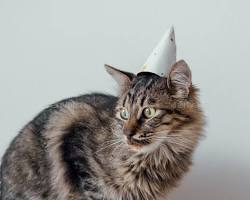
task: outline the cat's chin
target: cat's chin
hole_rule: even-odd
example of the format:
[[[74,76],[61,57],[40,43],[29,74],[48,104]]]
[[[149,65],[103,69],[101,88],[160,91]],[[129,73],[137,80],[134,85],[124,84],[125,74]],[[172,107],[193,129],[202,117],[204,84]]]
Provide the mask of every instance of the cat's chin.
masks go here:
[[[130,149],[135,152],[142,153],[150,153],[154,151],[160,146],[160,142],[159,141],[151,142],[153,143],[145,144],[139,143],[135,141],[127,140],[127,143]]]
[[[142,149],[144,145],[133,140],[128,140],[126,137],[125,141],[126,139],[126,142],[131,150],[137,152],[141,150],[139,149]]]
[[[139,152],[142,147],[142,146],[135,145],[129,144],[130,149],[135,152]]]

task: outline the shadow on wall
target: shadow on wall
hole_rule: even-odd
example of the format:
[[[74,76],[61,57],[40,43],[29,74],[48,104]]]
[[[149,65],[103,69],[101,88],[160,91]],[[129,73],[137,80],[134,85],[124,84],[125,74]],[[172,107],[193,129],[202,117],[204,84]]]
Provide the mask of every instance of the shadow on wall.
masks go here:
[[[191,173],[189,173],[180,186],[170,195],[169,200],[250,200],[250,171],[249,166],[243,164],[233,160],[229,161],[224,158],[215,161],[211,158],[206,160],[203,159],[200,163],[195,163],[195,167],[193,167]]]

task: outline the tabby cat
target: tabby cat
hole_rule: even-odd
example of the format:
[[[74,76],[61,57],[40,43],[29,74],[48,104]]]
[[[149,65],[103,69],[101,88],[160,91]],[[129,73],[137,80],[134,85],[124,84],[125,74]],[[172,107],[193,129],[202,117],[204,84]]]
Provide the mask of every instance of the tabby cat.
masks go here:
[[[188,170],[192,162],[192,154],[202,134],[203,124],[203,115],[197,97],[197,89],[191,84],[191,73],[187,64],[181,60],[173,65],[167,77],[161,77],[152,73],[146,72],[136,75],[116,69],[110,66],[106,66],[107,70],[119,84],[120,91],[118,97],[94,93],[71,98],[53,104],[40,113],[21,130],[19,134],[12,142],[2,159],[1,172],[1,200],[156,200],[165,199],[170,190],[177,185],[179,181]]]

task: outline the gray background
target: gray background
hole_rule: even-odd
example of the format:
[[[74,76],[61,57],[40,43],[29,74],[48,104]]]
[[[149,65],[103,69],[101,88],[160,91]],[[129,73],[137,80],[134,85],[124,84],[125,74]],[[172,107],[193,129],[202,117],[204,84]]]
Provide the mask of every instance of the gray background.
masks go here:
[[[173,23],[175,27],[178,50],[178,58],[184,58],[189,64],[193,73],[193,81],[201,90],[200,96],[207,118],[206,138],[202,141],[195,155],[194,166],[179,187],[172,194],[170,200],[250,200],[250,194],[250,96],[249,92],[250,54],[250,1],[245,0],[239,1],[220,0],[198,1],[191,0],[185,1],[135,1],[129,0],[123,1],[113,0],[99,1],[95,0],[87,1],[81,0],[61,1],[49,0],[0,0],[0,133],[0,157],[11,140],[17,133],[19,129],[42,109],[51,103],[63,98],[93,91],[109,92],[115,94],[115,83],[104,71],[103,64],[108,63],[126,70],[137,72],[165,31]]]

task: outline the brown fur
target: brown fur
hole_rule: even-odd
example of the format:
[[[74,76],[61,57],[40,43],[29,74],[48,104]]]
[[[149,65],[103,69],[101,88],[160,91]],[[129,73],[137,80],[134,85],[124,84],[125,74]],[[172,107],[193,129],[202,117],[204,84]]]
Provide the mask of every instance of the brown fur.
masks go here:
[[[159,77],[153,74],[144,73],[136,75],[118,70],[106,65],[108,71],[120,85],[120,93],[119,98],[100,94],[85,95],[58,102],[42,112],[26,126],[11,144],[4,157],[1,169],[1,175],[3,200],[17,199],[24,200],[120,200],[160,200],[165,199],[168,193],[172,188],[176,187],[183,176],[189,169],[192,163],[192,156],[202,134],[204,123],[203,115],[198,101],[197,90],[191,83],[191,72],[184,61],[180,61],[173,66],[168,77]],[[144,115],[144,110],[149,107],[155,108],[155,116],[147,119]],[[126,119],[122,119],[120,115],[121,109],[127,109],[130,116]]]

